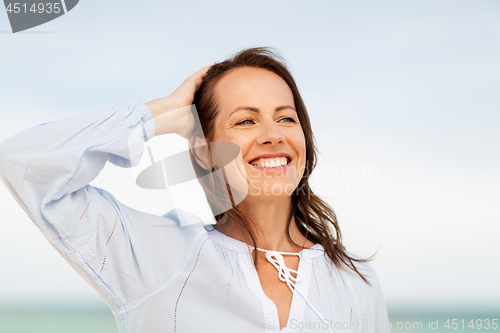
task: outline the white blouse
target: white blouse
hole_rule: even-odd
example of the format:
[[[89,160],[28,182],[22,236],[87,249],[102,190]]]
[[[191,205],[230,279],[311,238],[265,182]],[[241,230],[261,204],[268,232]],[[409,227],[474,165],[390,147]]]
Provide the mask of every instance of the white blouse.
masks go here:
[[[319,244],[301,251],[296,281],[280,260],[278,253],[267,253],[268,260],[273,261],[283,280],[294,291],[287,326],[280,330],[277,308],[262,289],[249,246],[218,231],[211,225],[206,226],[195,216],[177,209],[163,216],[156,216],[135,210],[122,204],[109,192],[89,185],[108,161],[123,168],[137,164],[144,150],[144,142],[152,138],[155,132],[154,119],[149,109],[142,103],[135,102],[126,106],[95,112],[72,118],[39,125],[14,136],[0,145],[0,176],[11,193],[57,251],[99,294],[113,311],[120,333],[151,332],[338,332],[390,332],[386,308],[377,276],[368,263],[355,263],[359,270],[368,277],[371,287],[352,271],[340,270],[333,265]],[[179,220],[192,221],[181,227]]]

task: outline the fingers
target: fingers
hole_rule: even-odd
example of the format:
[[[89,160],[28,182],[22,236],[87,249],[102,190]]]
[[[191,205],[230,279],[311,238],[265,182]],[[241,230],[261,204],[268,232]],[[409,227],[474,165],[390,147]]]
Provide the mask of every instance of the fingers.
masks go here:
[[[187,80],[192,80],[195,84],[195,90],[198,90],[202,83],[203,79],[207,72],[211,67],[213,65],[207,65],[189,77],[188,78]]]
[[[198,71],[187,78],[186,79],[183,84],[182,84],[176,89],[175,93],[190,95],[194,95],[195,93],[200,87],[203,81],[203,78],[212,65],[207,65]]]
[[[212,65],[207,65],[198,71],[187,78],[169,97],[173,104],[179,107],[189,105],[193,102],[194,96],[196,92],[200,87],[203,81],[203,78]]]
[[[200,78],[202,79],[206,74],[209,69],[212,65],[207,65],[195,73],[189,76],[186,80],[196,80]]]

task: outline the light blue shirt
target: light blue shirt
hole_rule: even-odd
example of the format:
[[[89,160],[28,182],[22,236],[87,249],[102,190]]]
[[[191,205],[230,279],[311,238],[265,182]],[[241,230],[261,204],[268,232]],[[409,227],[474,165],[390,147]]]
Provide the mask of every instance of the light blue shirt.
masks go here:
[[[120,333],[157,332],[346,332],[389,332],[387,311],[377,276],[368,263],[356,263],[359,270],[368,277],[371,287],[355,273],[337,269],[330,261],[319,244],[301,251],[298,272],[302,278],[295,285],[287,326],[281,330],[275,303],[264,294],[248,245],[227,236],[209,225],[205,226],[196,216],[177,210],[160,217],[135,210],[120,203],[107,191],[89,185],[108,161],[123,168],[137,164],[144,150],[144,142],[154,137],[155,125],[151,111],[142,103],[135,102],[126,106],[95,112],[72,118],[39,125],[14,136],[0,144],[0,176],[11,193],[57,251],[99,294],[113,311]],[[182,228],[178,222],[181,218],[199,221]]]

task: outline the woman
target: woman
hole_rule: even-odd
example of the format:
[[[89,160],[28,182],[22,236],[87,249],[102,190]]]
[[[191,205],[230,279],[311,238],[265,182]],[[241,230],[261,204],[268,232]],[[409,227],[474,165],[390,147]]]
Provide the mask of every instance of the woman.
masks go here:
[[[0,168],[3,181],[20,204],[56,249],[97,291],[111,308],[121,332],[223,332],[386,331],[387,314],[377,277],[366,261],[349,255],[344,250],[334,211],[312,192],[307,182],[316,161],[313,137],[306,109],[293,79],[282,60],[265,48],[254,48],[241,51],[231,59],[204,68],[190,77],[171,95],[145,104],[133,103],[126,107],[102,111],[38,126],[11,138],[0,146]],[[108,161],[123,167],[134,165],[143,153],[145,140],[167,133],[176,133],[190,139],[193,166],[198,175],[215,172],[217,164],[209,142],[228,142],[240,146],[239,166],[227,175],[225,187],[231,196],[232,208],[216,216],[217,224],[204,226],[199,222],[182,228],[179,219],[196,219],[185,212],[173,210],[161,218],[125,207],[106,191],[88,185]],[[202,183],[214,212],[224,190],[203,177]],[[195,118],[188,107],[195,102],[202,131],[197,130]],[[242,190],[242,175],[246,195],[235,203],[234,197]],[[150,228],[160,223],[170,228]]]

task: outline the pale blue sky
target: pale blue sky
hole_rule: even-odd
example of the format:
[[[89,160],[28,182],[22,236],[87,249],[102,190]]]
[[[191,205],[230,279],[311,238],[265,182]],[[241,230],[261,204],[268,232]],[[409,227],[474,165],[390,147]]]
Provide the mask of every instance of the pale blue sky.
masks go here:
[[[32,125],[126,103],[132,100],[146,101],[169,94],[189,75],[205,65],[220,60],[246,46],[274,46],[287,59],[308,107],[321,156],[313,186],[336,210],[348,249],[367,255],[380,248],[375,263],[388,304],[409,306],[500,306],[500,287],[497,281],[500,274],[500,212],[500,99],[500,3],[496,1],[286,1],[195,1],[191,2],[82,0],[72,11],[56,20],[22,33],[10,35],[6,12],[0,11],[0,114],[0,141]],[[98,297],[50,246],[2,185],[0,189],[0,305],[15,302],[99,302]],[[95,182],[131,206],[157,213],[162,213],[161,200],[155,194],[139,192],[130,184],[123,184],[123,176],[132,179],[130,171],[107,167]],[[366,176],[351,173],[357,168],[373,171]]]

